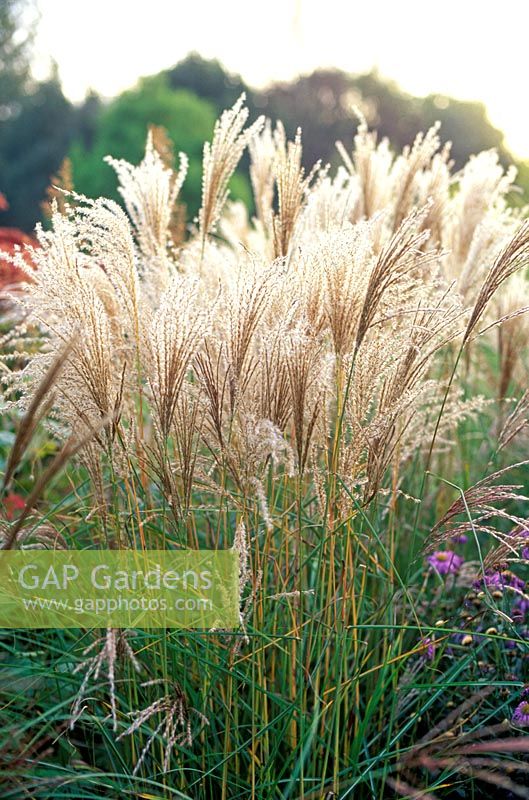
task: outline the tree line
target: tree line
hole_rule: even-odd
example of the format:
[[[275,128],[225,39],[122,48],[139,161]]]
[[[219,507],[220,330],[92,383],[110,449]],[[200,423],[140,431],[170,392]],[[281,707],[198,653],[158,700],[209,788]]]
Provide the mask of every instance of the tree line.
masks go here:
[[[91,91],[82,103],[74,106],[64,95],[56,68],[46,81],[36,82],[30,72],[31,34],[20,37],[25,0],[0,0],[0,190],[9,200],[9,209],[2,214],[1,223],[30,231],[41,217],[47,188],[66,157],[70,159],[74,188],[90,196],[106,195],[118,200],[113,171],[103,160],[105,154],[135,162],[142,158],[147,129],[151,124],[165,128],[177,151],[184,150],[190,157],[189,171],[182,195],[189,218],[196,212],[200,201],[202,143],[211,136],[216,117],[245,91],[250,112],[282,120],[289,136],[293,136],[299,124],[302,128],[305,167],[310,168],[317,160],[334,165],[339,162],[334,143],[341,140],[349,148],[357,126],[354,107],[359,108],[370,124],[398,150],[439,119],[442,140],[453,141],[452,156],[457,169],[469,156],[484,149],[497,148],[504,165],[514,161],[505,145],[503,133],[489,122],[484,104],[435,95],[419,98],[403,92],[398,85],[373,72],[356,76],[337,69],[319,69],[307,75],[258,90],[247,85],[241,76],[229,73],[218,60],[207,60],[194,52],[172,67],[156,75],[141,78],[136,85],[107,102]],[[233,196],[250,201],[249,185],[241,173],[235,175],[231,187]],[[522,188],[529,190],[529,169],[527,163],[518,164]]]

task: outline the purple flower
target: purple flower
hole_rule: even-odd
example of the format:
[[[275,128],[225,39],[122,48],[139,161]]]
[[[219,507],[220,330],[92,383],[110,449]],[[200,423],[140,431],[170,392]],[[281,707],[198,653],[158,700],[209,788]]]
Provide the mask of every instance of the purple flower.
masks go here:
[[[491,589],[502,589],[507,586],[520,590],[525,590],[525,582],[509,570],[503,570],[501,571],[491,572],[485,573],[483,577],[478,580],[475,584],[476,588],[480,588],[482,584]]]
[[[521,553],[521,557],[525,560],[529,560],[529,545],[525,545],[522,549]],[[529,530],[525,528],[522,528],[517,531],[525,539],[529,538]]]
[[[517,630],[518,638],[524,640],[529,641],[529,630],[526,626]],[[518,642],[510,639],[504,642],[504,647],[509,650],[515,650],[518,646]],[[527,697],[529,690],[529,686],[523,690],[522,696]],[[513,619],[516,616],[513,612]]]
[[[525,616],[529,611],[529,600],[524,597],[518,597],[515,602],[512,611],[518,616]]]
[[[465,534],[458,534],[450,538],[453,544],[463,544],[467,543],[469,537]]]
[[[428,559],[429,564],[440,574],[457,573],[464,561],[463,557],[450,550],[446,550],[444,551],[435,551]]]
[[[426,650],[424,656],[427,660],[431,661],[434,659],[436,650],[436,644],[434,639],[430,637],[425,637],[421,640],[421,644],[427,645]]]
[[[521,726],[529,726],[529,701],[524,698],[518,705],[515,709],[512,716],[511,722],[516,725]]]

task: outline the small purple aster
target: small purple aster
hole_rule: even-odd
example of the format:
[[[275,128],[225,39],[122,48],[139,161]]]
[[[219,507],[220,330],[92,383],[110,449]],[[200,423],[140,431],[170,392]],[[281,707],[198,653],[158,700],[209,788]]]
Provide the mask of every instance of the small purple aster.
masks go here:
[[[516,612],[518,616],[524,617],[529,611],[529,600],[525,597],[518,597],[514,603],[513,612]]]
[[[529,560],[529,545],[524,545],[521,551],[521,556],[523,560]],[[529,537],[529,530],[525,528],[521,528],[518,532],[526,541]]]
[[[498,572],[485,573],[483,577],[476,582],[478,587],[482,584],[487,587],[493,589],[500,588],[504,588],[505,582],[502,577],[502,573]]]
[[[507,586],[517,589],[521,591],[525,588],[525,582],[509,570],[504,570],[500,571],[485,573],[483,577],[476,581],[475,585],[477,589],[482,584],[491,589],[502,589]]]
[[[421,644],[426,645],[426,649],[423,657],[430,661],[434,659],[436,651],[436,644],[434,639],[430,637],[425,637],[421,640]]]
[[[511,720],[513,724],[520,726],[529,726],[529,702],[527,699],[523,699],[518,705],[515,709],[512,716]]]
[[[517,630],[518,638],[524,640],[529,641],[529,629],[526,627],[522,627]],[[518,642],[513,640],[508,640],[504,643],[504,647],[509,650],[513,650],[518,648]],[[529,693],[529,685],[524,688],[522,695],[524,697],[528,697]],[[513,615],[513,619],[516,619],[516,616],[512,611]]]
[[[514,573],[510,573],[510,578],[509,585],[512,587],[521,591],[525,590],[526,582],[514,574]]]
[[[435,551],[428,559],[429,564],[441,575],[453,573],[457,573],[464,561],[463,557],[450,550],[443,551]]]

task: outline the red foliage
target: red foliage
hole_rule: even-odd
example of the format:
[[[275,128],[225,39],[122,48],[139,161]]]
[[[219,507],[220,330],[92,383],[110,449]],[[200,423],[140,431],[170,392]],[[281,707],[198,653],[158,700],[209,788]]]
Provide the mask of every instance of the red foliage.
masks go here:
[[[11,520],[14,518],[16,511],[22,510],[25,506],[25,502],[22,496],[16,493],[12,492],[6,496],[2,502],[5,512],[7,519]]]
[[[34,239],[16,228],[0,227],[0,250],[12,255],[18,245],[22,248],[27,244],[35,246],[36,243]],[[0,260],[0,291],[20,282],[28,279],[25,273],[4,260]],[[0,192],[0,210],[7,210],[8,204],[4,196]],[[26,255],[25,260],[31,266],[33,266],[30,258]]]

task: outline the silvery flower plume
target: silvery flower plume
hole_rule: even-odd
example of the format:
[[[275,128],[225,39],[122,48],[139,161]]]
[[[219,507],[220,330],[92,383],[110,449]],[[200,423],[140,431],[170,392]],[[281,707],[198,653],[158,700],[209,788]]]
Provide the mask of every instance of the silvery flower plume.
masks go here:
[[[117,737],[118,741],[124,737],[132,735],[151,719],[159,716],[159,721],[147,740],[133,771],[133,775],[137,774],[157,736],[161,735],[164,742],[164,754],[163,771],[168,772],[170,765],[171,754],[175,748],[192,745],[194,737],[192,718],[196,717],[201,727],[209,724],[207,717],[201,712],[194,708],[190,707],[186,695],[177,682],[159,679],[142,683],[142,687],[164,684],[167,689],[167,693],[147,707],[139,711],[130,712],[135,719],[128,728]]]
[[[84,676],[71,712],[70,726],[72,730],[84,709],[83,704],[90,681],[97,682],[103,670],[105,670],[109,686],[112,726],[115,732],[117,727],[116,670],[117,662],[122,661],[129,661],[136,673],[140,673],[143,669],[128,640],[131,635],[131,631],[108,628],[105,634],[97,638],[83,651],[83,655],[87,657],[74,668],[74,673],[84,672]]]

